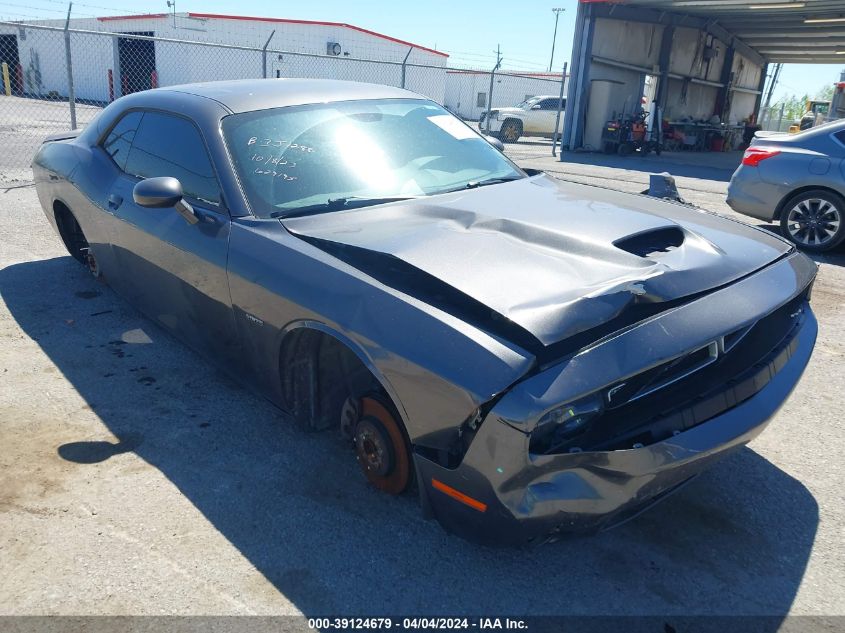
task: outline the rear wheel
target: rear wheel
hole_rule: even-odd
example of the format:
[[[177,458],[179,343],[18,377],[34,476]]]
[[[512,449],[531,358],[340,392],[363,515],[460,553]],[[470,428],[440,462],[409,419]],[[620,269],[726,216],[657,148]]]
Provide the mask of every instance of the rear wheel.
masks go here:
[[[845,225],[842,220],[845,213],[845,200],[840,196],[827,190],[812,190],[796,195],[784,205],[780,221],[783,235],[792,241],[802,249],[812,252],[823,252],[836,248],[845,238]]]
[[[63,205],[57,204],[55,210],[55,215],[58,231],[68,252],[71,256],[82,264],[86,264],[86,255],[89,248],[88,242],[80,226],[70,210]]]
[[[508,143],[516,143],[522,134],[522,126],[521,122],[513,120],[506,120],[502,126],[499,133],[499,136],[502,141]]]
[[[57,228],[65,246],[71,256],[86,267],[94,277],[101,277],[100,268],[81,227],[72,213],[66,206],[57,202],[54,209]]]

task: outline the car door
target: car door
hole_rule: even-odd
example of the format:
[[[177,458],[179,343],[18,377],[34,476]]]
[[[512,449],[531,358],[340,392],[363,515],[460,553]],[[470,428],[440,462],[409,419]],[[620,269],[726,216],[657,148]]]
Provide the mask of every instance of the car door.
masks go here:
[[[541,131],[541,119],[540,100],[534,99],[525,104],[525,112],[523,116],[523,133],[526,135],[532,135]]]
[[[231,219],[224,207],[219,184],[199,129],[188,119],[172,113],[144,110],[108,199],[109,210],[116,220],[111,238],[116,260],[121,269],[121,289],[137,307],[198,350],[225,359],[236,356],[237,341],[226,270]],[[180,180],[187,201],[193,206],[199,221],[191,225],[173,208],[154,209],[138,206],[133,199],[133,188],[140,179],[169,175]]]
[[[539,102],[539,110],[535,111],[537,119],[537,131],[545,135],[551,135],[554,131],[557,114],[558,106],[560,102],[560,98],[545,98]]]

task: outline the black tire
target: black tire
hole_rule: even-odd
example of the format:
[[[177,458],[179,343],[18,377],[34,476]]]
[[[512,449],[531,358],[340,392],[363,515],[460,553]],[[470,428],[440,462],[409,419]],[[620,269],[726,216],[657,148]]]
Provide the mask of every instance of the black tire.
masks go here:
[[[617,150],[618,156],[627,156],[631,154],[634,150],[633,146],[629,143],[625,142],[620,144]]]
[[[816,189],[803,192],[792,197],[783,205],[780,216],[781,233],[801,249],[810,252],[821,253],[835,248],[845,240],[845,199],[833,192],[821,189]]]
[[[55,217],[59,234],[69,254],[80,263],[87,266],[87,254],[89,247],[88,242],[80,226],[71,211],[62,205],[56,206]]]
[[[523,130],[521,121],[509,119],[504,122],[499,132],[499,138],[505,143],[516,143],[521,136]]]

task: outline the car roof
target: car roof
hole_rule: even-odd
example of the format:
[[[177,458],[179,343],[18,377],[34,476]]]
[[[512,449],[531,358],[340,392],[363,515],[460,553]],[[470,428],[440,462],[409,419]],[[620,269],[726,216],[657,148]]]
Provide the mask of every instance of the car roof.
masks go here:
[[[318,79],[251,79],[220,81],[175,85],[149,92],[163,91],[178,92],[213,99],[235,113],[280,107],[365,99],[422,98],[420,95],[404,89],[383,85],[349,81]]]

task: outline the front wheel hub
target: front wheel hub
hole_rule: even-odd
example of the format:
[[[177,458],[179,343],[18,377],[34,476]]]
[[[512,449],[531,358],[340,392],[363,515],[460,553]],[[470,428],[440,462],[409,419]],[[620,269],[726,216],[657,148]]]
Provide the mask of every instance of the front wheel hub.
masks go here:
[[[355,441],[357,456],[366,472],[369,472],[381,477],[389,475],[395,467],[395,461],[390,438],[387,431],[377,419],[368,416],[360,420],[356,426]]]
[[[353,438],[357,459],[368,481],[377,488],[390,494],[398,495],[406,489],[411,478],[411,465],[408,444],[403,431],[391,409],[377,397],[366,396],[360,399],[360,417],[355,425]]]

